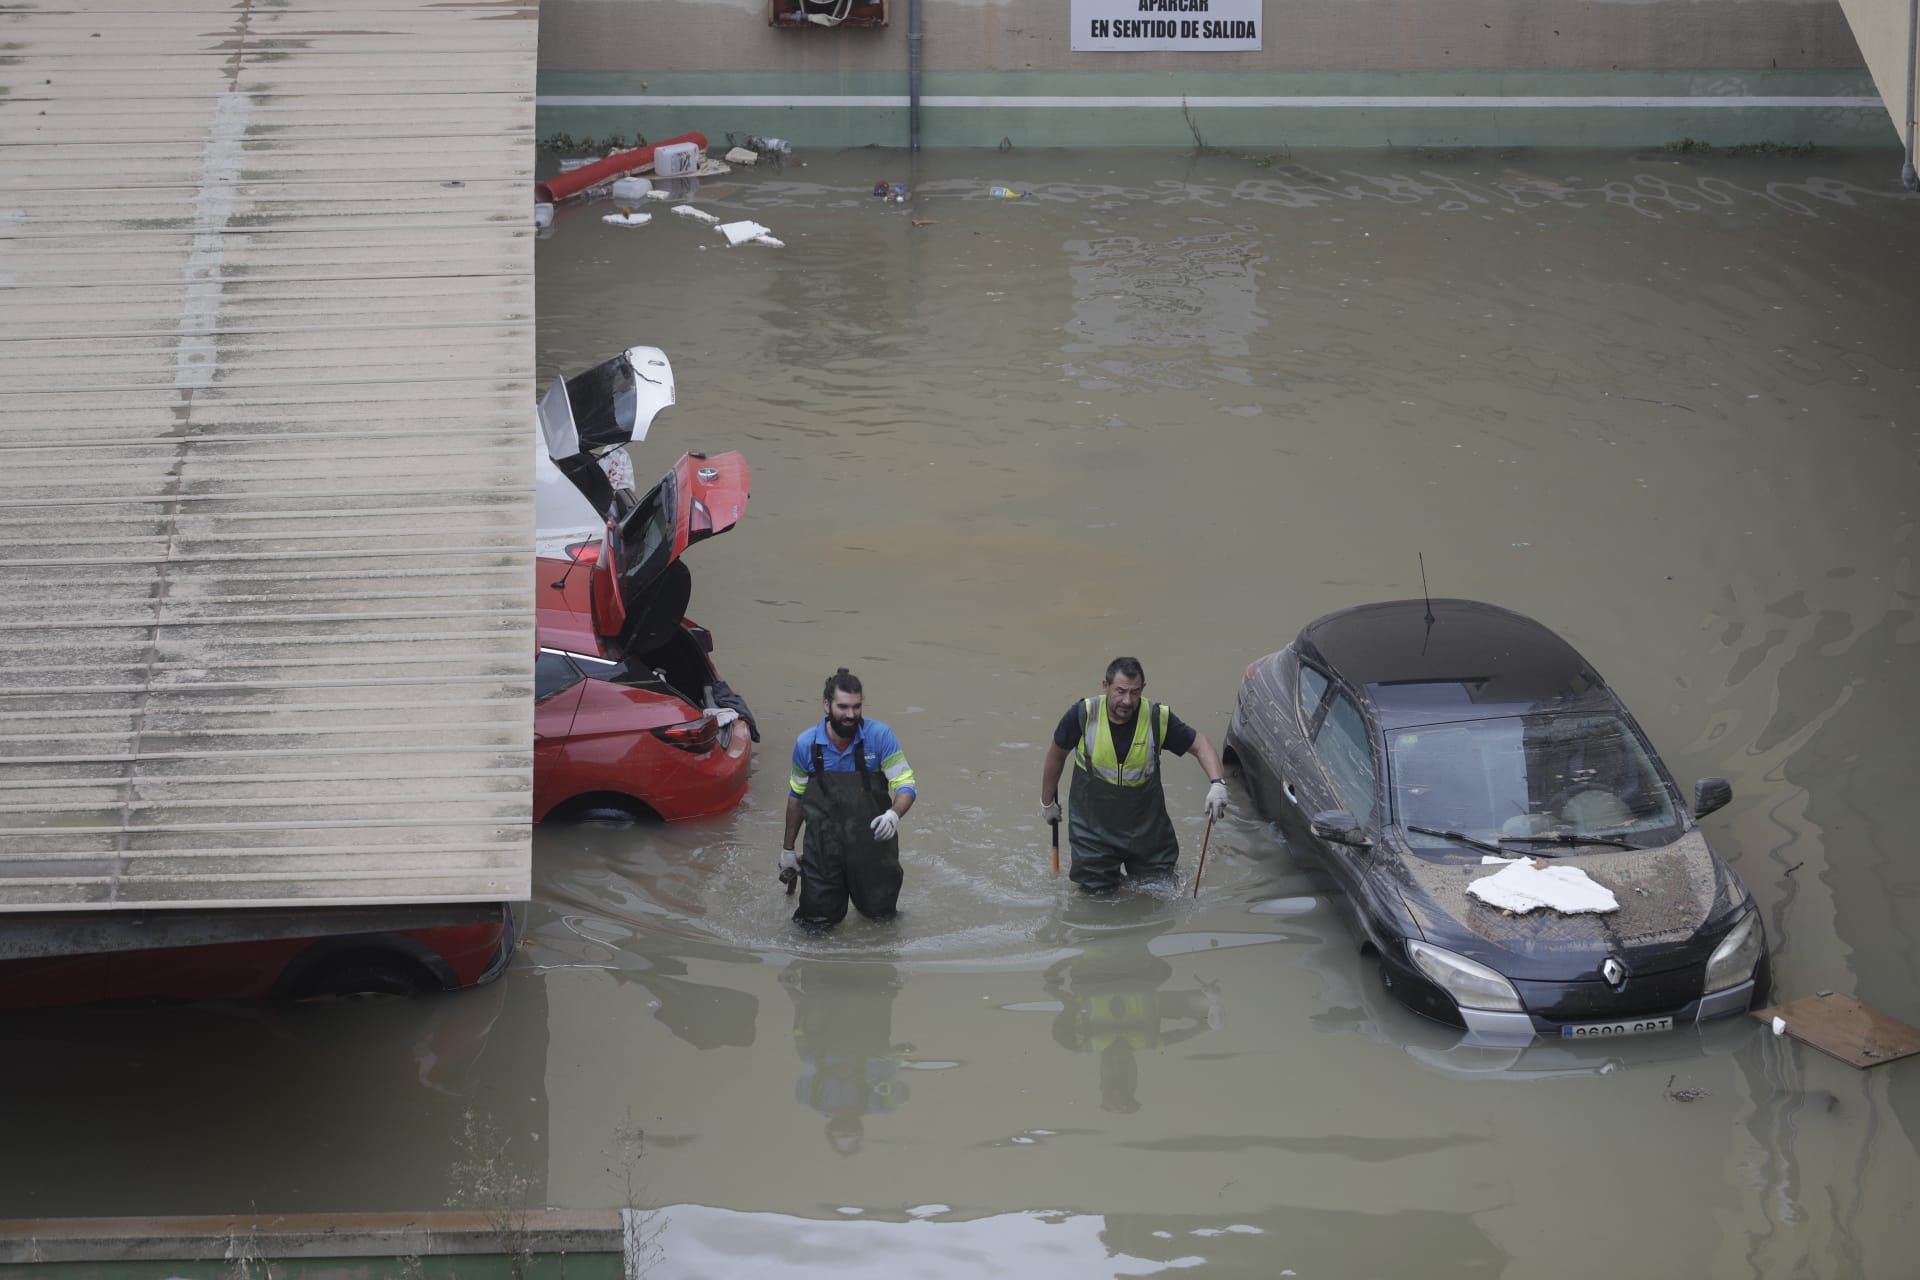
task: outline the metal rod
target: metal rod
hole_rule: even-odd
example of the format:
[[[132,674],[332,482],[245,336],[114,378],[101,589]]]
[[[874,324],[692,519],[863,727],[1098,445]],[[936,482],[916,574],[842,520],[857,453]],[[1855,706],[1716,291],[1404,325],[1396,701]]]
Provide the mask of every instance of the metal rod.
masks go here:
[[[1907,80],[1905,123],[1905,157],[1902,172],[1902,181],[1907,189],[1920,192],[1920,173],[1916,173],[1915,156],[1916,107],[1916,63],[1920,61],[1920,0],[1909,0],[1909,49],[1906,68]]]
[[[920,147],[921,59],[922,32],[920,0],[909,0],[908,12],[909,92],[910,137],[910,151],[918,153]]]
[[[1197,900],[1200,892],[1201,878],[1203,874],[1207,851],[1214,822],[1214,817],[1210,813],[1203,837],[1203,843],[1194,881],[1193,896]]]

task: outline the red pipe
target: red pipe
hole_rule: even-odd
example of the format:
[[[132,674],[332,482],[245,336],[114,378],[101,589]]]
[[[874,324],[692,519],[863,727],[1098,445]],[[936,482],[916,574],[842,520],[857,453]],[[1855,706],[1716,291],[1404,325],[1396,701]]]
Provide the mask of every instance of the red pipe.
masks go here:
[[[553,177],[535,185],[536,200],[545,203],[556,203],[587,189],[635,171],[651,167],[656,147],[689,142],[694,143],[704,152],[707,145],[707,138],[699,132],[690,132],[658,143],[616,153],[595,163]]]

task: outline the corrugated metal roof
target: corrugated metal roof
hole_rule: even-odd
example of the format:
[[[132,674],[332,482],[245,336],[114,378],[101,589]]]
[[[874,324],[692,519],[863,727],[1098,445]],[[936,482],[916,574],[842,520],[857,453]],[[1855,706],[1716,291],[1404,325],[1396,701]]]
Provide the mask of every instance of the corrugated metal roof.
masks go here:
[[[0,515],[0,910],[517,899],[529,893],[532,511],[527,433],[533,396],[533,113],[538,0],[57,1],[0,12]]]

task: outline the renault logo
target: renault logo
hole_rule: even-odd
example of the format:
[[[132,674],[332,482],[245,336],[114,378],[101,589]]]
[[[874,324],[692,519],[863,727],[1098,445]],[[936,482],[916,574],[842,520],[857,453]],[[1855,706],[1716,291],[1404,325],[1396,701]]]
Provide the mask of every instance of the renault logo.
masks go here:
[[[1626,967],[1618,958],[1608,955],[1601,967],[1602,976],[1608,984],[1617,987],[1623,983],[1627,975]]]

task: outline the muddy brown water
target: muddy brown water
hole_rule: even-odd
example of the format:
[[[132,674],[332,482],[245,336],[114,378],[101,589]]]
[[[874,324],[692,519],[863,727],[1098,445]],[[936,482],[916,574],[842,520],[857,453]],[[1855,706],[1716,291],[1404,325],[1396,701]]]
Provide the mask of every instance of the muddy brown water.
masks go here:
[[[1920,453],[1920,201],[1898,191],[1893,155],[1742,159],[1558,152],[1274,155],[849,152],[706,182],[700,206],[765,223],[787,247],[740,246],[674,215],[633,230],[602,224],[611,204],[566,209],[538,250],[539,368],[546,379],[638,342],[670,351],[680,397],[636,454],[645,476],[687,449],[741,448],[754,466],[754,501],[738,529],[693,551],[694,616],[717,635],[716,661],[768,730],[738,812],[669,828],[541,828],[524,948],[504,982],[450,999],[286,1011],[203,1009],[65,1013],[17,1021],[1,1070],[9,1116],[0,1215],[423,1208],[512,1196],[528,1204],[654,1206],[653,1275],[1140,1275],[1187,1269],[1262,1276],[1908,1275],[1916,1264],[1920,1063],[1859,1072],[1746,1022],[1588,1047],[1475,1048],[1392,1004],[1330,903],[1328,885],[1236,798],[1213,837],[1202,894],[1078,902],[1048,879],[1036,776],[1050,726],[1115,653],[1138,654],[1156,696],[1219,741],[1243,667],[1327,609],[1421,591],[1500,602],[1560,630],[1621,690],[1677,777],[1728,776],[1737,798],[1705,827],[1763,907],[1781,997],[1835,989],[1920,1023],[1920,877],[1905,814],[1916,766],[1914,503]],[[865,678],[869,713],[897,727],[923,789],[905,828],[903,919],[799,939],[774,879],[787,751],[836,664]],[[1202,833],[1200,769],[1171,760],[1168,784],[1189,878]],[[869,196],[878,178],[913,188],[905,208]],[[1032,189],[1031,200],[990,199],[993,182]]]

